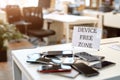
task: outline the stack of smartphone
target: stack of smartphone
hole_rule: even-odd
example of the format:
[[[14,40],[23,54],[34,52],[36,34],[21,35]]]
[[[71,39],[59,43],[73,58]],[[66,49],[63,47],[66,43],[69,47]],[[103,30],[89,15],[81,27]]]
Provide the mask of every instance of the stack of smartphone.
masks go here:
[[[92,55],[86,52],[77,52],[79,53],[75,53],[75,56],[80,58],[82,60],[89,62],[99,61],[105,58],[104,56],[100,56]]]
[[[67,52],[67,50],[65,51],[50,51],[42,53],[38,53],[34,54],[28,56],[27,62],[30,63],[34,63],[41,64],[37,70],[38,72],[45,73],[55,73],[55,75],[66,76],[64,77],[74,78],[78,75],[81,74],[87,77],[96,76],[99,74],[98,69],[102,69],[109,66],[113,65],[116,63],[109,61],[105,61],[104,58],[106,57],[102,56],[98,56],[92,55],[86,52],[80,52],[73,55],[73,52],[69,50]],[[84,63],[85,62],[89,63],[93,62],[97,62],[95,61],[99,62],[92,65],[89,65],[89,66]],[[84,61],[82,62],[78,62],[77,63],[76,58],[80,60]]]
[[[73,55],[72,51],[67,50],[65,51],[52,51],[44,52],[44,54],[41,53],[29,55],[27,61],[28,63],[32,63],[32,64],[34,63],[41,64],[37,70],[38,72],[45,73],[52,73],[54,74],[55,72],[55,75],[65,76],[66,77],[75,78],[79,73],[78,71],[74,70],[71,66],[71,64],[75,63],[74,62]]]
[[[47,62],[59,63],[59,64],[63,62],[65,64],[69,64],[70,62],[70,64],[74,63],[73,54],[71,50],[68,50],[64,51],[52,51],[44,52],[44,54],[42,53],[36,53],[28,56],[27,62],[30,63],[46,63],[47,65]],[[64,58],[64,62],[63,60]]]
[[[73,56],[73,52],[70,50],[67,50],[63,51],[51,51],[45,52],[45,56],[48,57],[58,57],[56,56],[61,57],[59,56],[64,57],[72,57]]]
[[[27,58],[26,62],[34,64],[48,64],[53,61],[49,58],[42,57],[42,54],[38,53],[36,53],[34,54],[28,55],[28,60]]]
[[[37,71],[43,73],[51,73],[55,75],[67,77],[72,78],[74,78],[79,75],[79,72],[74,69],[69,65],[65,65],[61,64],[62,65],[43,65],[38,67]]]
[[[114,62],[104,60],[105,57],[104,56],[100,56],[92,55],[86,52],[79,52],[75,54],[76,57],[80,57],[78,58],[81,59],[81,60],[89,62],[89,64],[92,63],[96,62],[94,63],[96,64],[91,65],[91,67],[97,69],[101,69],[106,68],[115,64]]]

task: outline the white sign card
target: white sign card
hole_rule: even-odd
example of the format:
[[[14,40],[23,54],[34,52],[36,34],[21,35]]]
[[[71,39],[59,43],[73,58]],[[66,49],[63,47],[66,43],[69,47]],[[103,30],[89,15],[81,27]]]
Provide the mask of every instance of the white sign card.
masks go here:
[[[93,27],[78,26],[75,26],[73,31],[72,44],[73,46],[80,47],[93,48],[99,50],[100,48],[100,42],[101,38],[102,30],[101,28]]]

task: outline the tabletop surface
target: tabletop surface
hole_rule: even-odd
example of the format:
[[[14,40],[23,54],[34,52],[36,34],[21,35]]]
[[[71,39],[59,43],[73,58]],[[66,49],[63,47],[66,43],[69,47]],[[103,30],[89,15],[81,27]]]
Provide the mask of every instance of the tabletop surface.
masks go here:
[[[37,70],[40,65],[38,64],[34,65],[36,64],[30,64],[26,62],[27,57],[29,54],[38,53],[46,51],[59,50],[72,50],[73,48],[71,43],[65,44],[55,45],[49,46],[39,47],[32,49],[28,49],[14,50],[12,51],[12,55],[13,59],[20,69],[29,79],[30,80],[101,80],[114,77],[120,75],[120,51],[112,49],[112,48],[109,47],[116,44],[120,44],[120,37],[118,38],[105,39],[101,41],[100,51],[98,51],[86,48],[74,48],[74,52],[85,51],[91,54],[103,56],[105,56],[105,60],[111,61],[116,63],[116,65],[105,69],[99,70],[99,74],[100,73],[98,76],[90,77],[86,77],[82,75],[80,75],[75,78],[71,78],[63,77],[56,75],[55,75],[51,73],[47,74],[42,74],[44,73],[37,72]]]
[[[62,15],[58,14],[47,14],[42,17],[45,19],[49,19],[57,21],[65,22],[69,22],[82,21],[97,21],[97,18],[88,16],[82,16],[70,15],[64,14]]]

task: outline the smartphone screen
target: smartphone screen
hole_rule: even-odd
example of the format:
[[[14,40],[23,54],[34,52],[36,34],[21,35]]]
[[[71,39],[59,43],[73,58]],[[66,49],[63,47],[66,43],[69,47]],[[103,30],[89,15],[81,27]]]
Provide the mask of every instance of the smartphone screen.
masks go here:
[[[95,76],[99,74],[99,72],[91,67],[83,63],[76,63],[71,66],[79,72],[88,77]]]
[[[42,65],[41,68],[41,70],[38,69],[38,71],[45,73],[54,72],[70,72],[72,68],[70,67],[72,66],[64,65]]]
[[[66,50],[64,51],[48,51],[46,55],[48,57],[63,56],[64,57],[69,56],[67,57],[72,56],[72,51],[70,50]]]
[[[91,66],[92,67],[96,68],[97,69],[101,69],[115,64],[114,62],[107,61],[104,61],[97,63]]]
[[[31,63],[33,63],[38,64],[36,63],[41,64],[48,64],[53,61],[49,58],[40,58],[42,57],[36,59],[30,58],[28,58],[26,62]]]
[[[62,55],[62,51],[48,51],[47,54],[47,56],[55,56]]]
[[[48,63],[52,61],[51,60],[50,58],[40,58],[36,60],[36,61],[40,62],[44,62]]]
[[[62,52],[63,57],[73,57],[73,51],[69,50],[66,50]]]
[[[75,62],[74,57],[67,57],[63,60],[62,64],[70,65],[74,63]]]

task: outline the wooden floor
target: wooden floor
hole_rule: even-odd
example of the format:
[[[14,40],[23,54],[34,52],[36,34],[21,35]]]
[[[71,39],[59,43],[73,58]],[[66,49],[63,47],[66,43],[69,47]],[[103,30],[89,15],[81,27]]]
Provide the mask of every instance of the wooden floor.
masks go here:
[[[9,64],[8,62],[0,62],[0,80],[12,80],[12,68]]]

